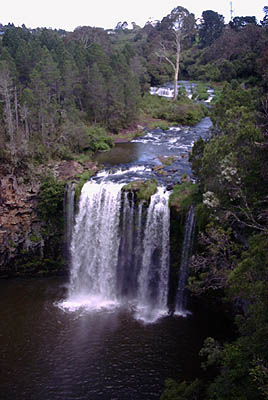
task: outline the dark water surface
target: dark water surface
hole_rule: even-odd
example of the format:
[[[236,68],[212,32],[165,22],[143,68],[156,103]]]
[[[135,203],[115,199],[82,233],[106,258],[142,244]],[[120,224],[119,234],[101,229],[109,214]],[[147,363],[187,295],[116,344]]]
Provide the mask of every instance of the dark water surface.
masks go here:
[[[203,340],[210,332],[209,317],[204,314],[196,313],[185,318],[179,317],[165,317],[155,324],[144,324],[134,319],[130,310],[123,308],[111,311],[87,312],[79,311],[68,314],[55,305],[66,296],[66,287],[63,278],[44,279],[0,281],[0,396],[1,400],[70,400],[74,399],[85,400],[93,399],[142,400],[158,399],[163,389],[164,380],[168,377],[192,378],[198,371],[199,360],[197,355]]]

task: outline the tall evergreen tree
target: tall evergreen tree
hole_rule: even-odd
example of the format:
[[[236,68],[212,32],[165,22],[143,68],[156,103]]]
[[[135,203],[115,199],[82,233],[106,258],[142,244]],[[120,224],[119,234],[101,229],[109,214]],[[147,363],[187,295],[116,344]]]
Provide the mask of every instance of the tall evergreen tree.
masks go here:
[[[224,27],[224,17],[216,12],[211,10],[205,10],[207,11],[203,11],[202,15],[201,24],[199,30],[199,35],[200,43],[201,47],[205,47],[209,46],[222,34]]]

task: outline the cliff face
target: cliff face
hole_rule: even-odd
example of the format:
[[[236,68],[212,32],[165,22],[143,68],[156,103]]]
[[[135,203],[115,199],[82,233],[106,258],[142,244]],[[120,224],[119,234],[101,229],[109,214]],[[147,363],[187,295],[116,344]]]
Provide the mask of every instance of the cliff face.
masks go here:
[[[78,176],[90,170],[93,175],[97,170],[96,163],[86,162],[82,165],[75,161],[60,161],[41,167],[33,172],[29,170],[15,170],[7,163],[0,163],[0,276],[14,276],[32,274],[52,274],[64,272],[64,261],[63,257],[64,237],[63,210],[64,202],[64,182],[79,180]],[[56,219],[52,214],[53,206],[55,207],[53,193],[47,202],[46,211],[48,218],[41,220],[40,211],[40,188],[42,191],[41,177],[46,175],[49,170],[50,175],[53,175],[63,188],[56,201],[59,202]]]
[[[40,186],[39,182],[26,184],[22,183],[19,178],[11,174],[4,175],[3,167],[1,171],[0,188],[0,273],[7,273],[12,267],[12,261],[20,254],[29,252],[40,251],[42,247],[42,239],[38,243],[33,239],[37,237],[41,237],[40,232],[40,221],[37,214],[38,193]]]

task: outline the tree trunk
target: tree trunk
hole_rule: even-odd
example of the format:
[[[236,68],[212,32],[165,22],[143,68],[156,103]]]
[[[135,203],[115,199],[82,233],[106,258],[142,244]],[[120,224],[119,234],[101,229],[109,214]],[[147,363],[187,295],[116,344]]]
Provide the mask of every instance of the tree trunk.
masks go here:
[[[179,72],[180,54],[181,50],[180,37],[180,32],[173,32],[175,33],[176,49],[176,61],[174,71],[174,92],[173,101],[176,101],[178,93],[178,80]]]
[[[176,67],[174,73],[174,90],[173,101],[176,101],[178,93],[178,83],[179,67],[179,58],[177,55],[176,60]]]
[[[8,69],[6,65],[3,65],[1,70],[0,71],[0,93],[3,97],[4,101],[4,114],[6,125],[7,131],[10,141],[10,145],[12,154],[14,154],[15,150],[14,131],[14,125],[12,112],[11,97],[11,80],[10,78]]]
[[[47,145],[46,136],[46,130],[45,125],[44,116],[42,111],[39,111],[39,125],[41,128],[41,132],[42,142],[45,147]]]
[[[26,105],[24,103],[23,106],[21,108],[21,117],[24,123],[25,131],[24,136],[25,142],[28,146],[29,142],[29,138],[30,134],[29,130],[28,115],[28,109]]]
[[[15,111],[16,125],[16,129],[18,135],[19,123],[18,106],[17,92],[17,88],[15,85],[14,90],[14,101]]]
[[[15,149],[14,144],[14,128],[13,117],[12,113],[10,95],[9,88],[7,87],[6,86],[4,95],[5,107],[4,106],[6,120],[7,126],[7,130],[9,135],[10,141],[11,149],[12,153]]]

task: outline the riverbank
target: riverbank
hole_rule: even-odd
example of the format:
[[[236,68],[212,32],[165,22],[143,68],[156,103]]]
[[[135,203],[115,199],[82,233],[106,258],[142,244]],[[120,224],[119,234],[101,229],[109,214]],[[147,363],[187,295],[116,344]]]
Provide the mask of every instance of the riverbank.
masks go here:
[[[193,126],[200,122],[202,118],[208,115],[208,108],[199,102],[193,101],[186,96],[182,95],[175,102],[171,99],[149,94],[145,94],[141,103],[141,109],[136,123],[126,129],[121,130],[118,134],[110,134],[115,144],[116,143],[123,143],[129,141],[138,136],[142,136],[146,131],[161,128],[162,130],[166,130],[171,127],[180,125],[185,126]]]

